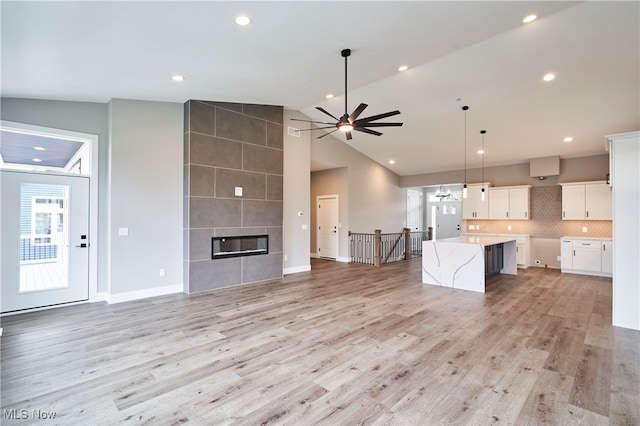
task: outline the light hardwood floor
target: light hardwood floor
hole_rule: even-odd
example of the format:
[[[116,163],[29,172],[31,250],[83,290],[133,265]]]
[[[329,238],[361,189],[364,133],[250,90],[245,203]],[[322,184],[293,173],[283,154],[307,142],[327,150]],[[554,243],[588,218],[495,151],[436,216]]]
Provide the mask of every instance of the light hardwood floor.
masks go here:
[[[611,280],[536,268],[520,270],[518,276],[500,276],[490,279],[486,295],[421,284],[420,258],[379,268],[314,260],[311,272],[289,275],[285,279],[191,295],[173,295],[113,305],[87,304],[4,318],[1,352],[2,424],[26,424],[21,415],[36,423],[38,411],[57,415],[46,424],[281,424],[300,425],[323,424],[531,424],[640,425],[640,332],[611,327]]]

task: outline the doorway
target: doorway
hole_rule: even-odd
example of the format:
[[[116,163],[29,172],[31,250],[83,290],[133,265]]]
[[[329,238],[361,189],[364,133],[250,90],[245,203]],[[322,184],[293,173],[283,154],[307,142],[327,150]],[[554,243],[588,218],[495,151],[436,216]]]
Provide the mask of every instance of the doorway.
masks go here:
[[[2,313],[88,300],[89,292],[89,177],[10,171],[2,170],[0,174],[1,207],[0,212],[1,269],[0,278],[1,299],[0,306]]]
[[[338,197],[337,195],[317,196],[317,218],[318,226],[317,233],[318,257],[337,260],[339,251],[339,220]]]
[[[0,146],[0,290],[2,315],[46,308],[63,304],[102,300],[98,292],[97,262],[98,206],[98,162],[99,140],[97,135],[1,120],[0,127],[2,142]]]
[[[462,191],[460,185],[443,185],[436,187],[426,188],[427,192],[427,221],[433,229],[433,239],[438,239],[451,238],[460,236],[462,225]]]

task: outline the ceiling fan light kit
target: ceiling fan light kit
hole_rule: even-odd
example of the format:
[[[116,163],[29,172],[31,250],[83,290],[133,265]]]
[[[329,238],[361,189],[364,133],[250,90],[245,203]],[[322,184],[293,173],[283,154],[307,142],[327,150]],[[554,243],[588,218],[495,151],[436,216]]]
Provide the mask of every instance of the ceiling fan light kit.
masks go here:
[[[352,140],[352,131],[357,131],[378,136],[384,133],[369,129],[372,127],[394,127],[404,125],[400,122],[373,122],[375,121],[400,114],[400,111],[397,110],[358,119],[359,115],[369,106],[361,102],[358,106],[351,114],[348,113],[347,92],[347,59],[351,54],[351,49],[342,49],[341,56],[345,58],[345,89],[344,93],[345,103],[345,112],[339,119],[320,106],[315,108],[338,122],[334,123],[309,120],[291,119],[293,121],[303,121],[312,124],[318,124],[325,125],[317,129],[329,129],[335,127],[335,129],[318,137],[318,139],[326,136],[338,130],[344,132],[347,140]],[[312,128],[307,130],[317,130]]]

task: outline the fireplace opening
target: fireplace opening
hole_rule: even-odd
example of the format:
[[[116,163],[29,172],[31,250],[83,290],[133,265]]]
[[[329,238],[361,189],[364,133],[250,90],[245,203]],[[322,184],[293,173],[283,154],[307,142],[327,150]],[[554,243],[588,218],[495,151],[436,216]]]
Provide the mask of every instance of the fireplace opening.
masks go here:
[[[251,236],[212,237],[212,259],[269,254],[268,235],[253,235]]]

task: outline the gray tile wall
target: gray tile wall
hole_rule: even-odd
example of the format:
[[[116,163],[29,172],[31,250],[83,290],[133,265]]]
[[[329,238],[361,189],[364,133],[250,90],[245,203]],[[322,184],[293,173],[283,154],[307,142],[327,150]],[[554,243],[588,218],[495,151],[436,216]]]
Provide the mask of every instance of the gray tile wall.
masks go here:
[[[185,103],[184,176],[184,255],[185,263],[184,274],[185,290],[190,293],[282,277],[283,187],[283,108],[278,106],[243,104],[190,100]],[[269,255],[263,255],[211,260],[211,237],[218,236],[251,235],[269,234]],[[235,187],[243,187],[242,197],[235,196]]]

